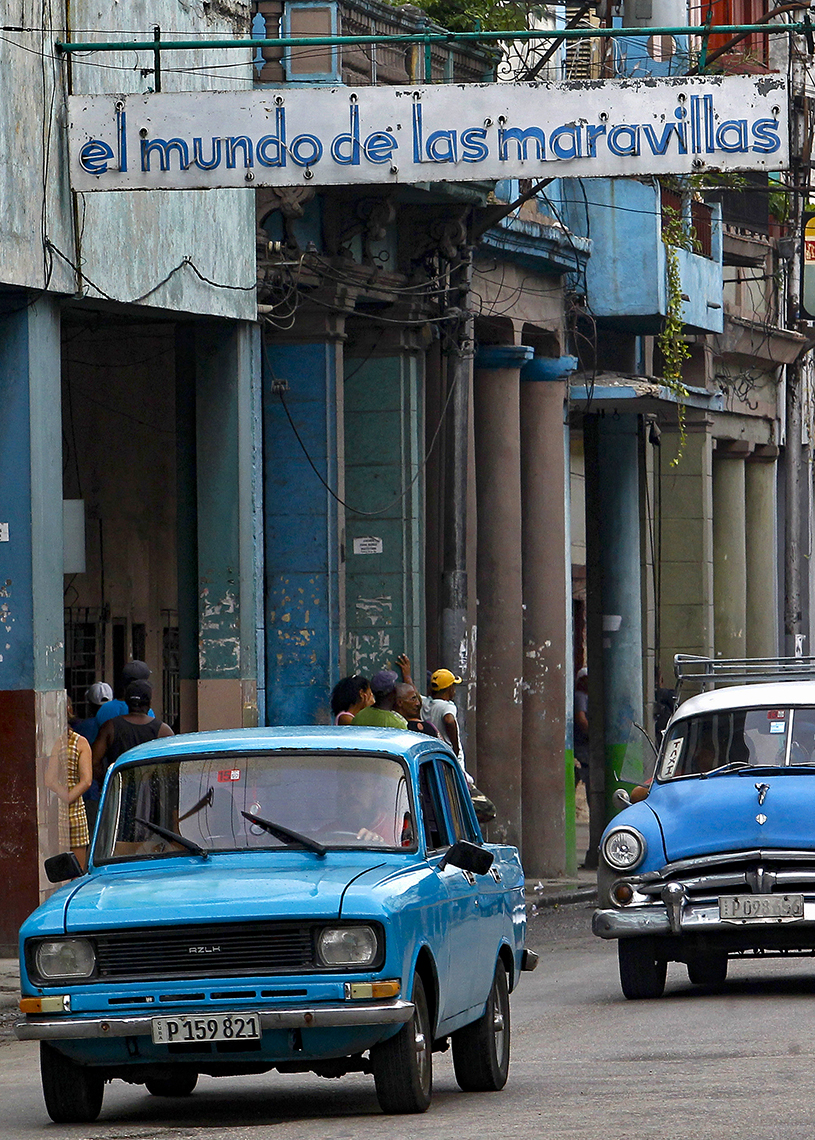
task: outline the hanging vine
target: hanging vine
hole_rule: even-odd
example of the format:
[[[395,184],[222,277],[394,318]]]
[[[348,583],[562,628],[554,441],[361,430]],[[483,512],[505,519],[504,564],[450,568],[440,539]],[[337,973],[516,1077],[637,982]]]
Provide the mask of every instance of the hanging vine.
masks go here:
[[[664,380],[667,387],[676,395],[679,433],[679,446],[677,454],[670,462],[675,467],[681,459],[686,439],[686,401],[689,394],[682,377],[682,363],[691,356],[690,350],[683,336],[681,279],[678,252],[678,248],[692,248],[692,240],[678,211],[665,204],[662,213],[662,239],[665,249],[667,277],[667,298],[666,315],[657,341],[664,361]]]

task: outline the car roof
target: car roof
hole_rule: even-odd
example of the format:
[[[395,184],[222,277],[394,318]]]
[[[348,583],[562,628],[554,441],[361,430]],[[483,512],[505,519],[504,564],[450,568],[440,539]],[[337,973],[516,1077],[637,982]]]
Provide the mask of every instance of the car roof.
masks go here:
[[[182,754],[191,756],[217,753],[226,756],[253,751],[347,751],[362,753],[387,753],[410,759],[429,751],[441,751],[455,757],[448,745],[440,739],[408,730],[362,726],[274,726],[258,728],[214,730],[163,737],[140,745],[123,754],[116,763],[172,757]]]
[[[698,715],[729,710],[756,707],[815,707],[815,682],[780,682],[759,683],[724,687],[688,698],[679,706],[670,723]]]

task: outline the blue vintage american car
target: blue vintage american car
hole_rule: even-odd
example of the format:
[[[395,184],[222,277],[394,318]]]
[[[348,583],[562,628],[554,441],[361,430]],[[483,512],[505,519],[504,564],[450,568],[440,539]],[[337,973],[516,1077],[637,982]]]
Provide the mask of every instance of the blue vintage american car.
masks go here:
[[[47,1111],[55,1122],[91,1122],[101,1111],[105,1081],[142,1082],[153,1095],[187,1096],[201,1075],[312,1071],[332,1078],[356,1070],[372,1073],[381,1108],[388,1113],[423,1112],[431,1100],[433,1052],[451,1045],[456,1079],[464,1091],[498,1090],[506,1083],[510,1052],[509,994],[536,957],[525,949],[523,875],[516,848],[484,844],[461,768],[446,745],[415,733],[384,729],[314,727],[222,731],[165,738],[131,750],[108,771],[87,874],[82,874],[73,855],[56,856],[45,865],[53,882],[73,877],[30,916],[20,933],[23,1020],[16,1025],[18,1038],[40,1040],[42,1084]]]
[[[593,932],[602,938],[618,940],[619,975],[624,996],[631,999],[661,997],[669,961],[685,963],[692,984],[723,985],[730,959],[815,952],[815,681],[802,679],[812,676],[813,660],[716,661],[679,657],[678,671],[709,685],[730,681],[729,687],[700,693],[681,703],[665,731],[649,793],[617,815],[602,834],[598,880],[600,908],[593,914]]]

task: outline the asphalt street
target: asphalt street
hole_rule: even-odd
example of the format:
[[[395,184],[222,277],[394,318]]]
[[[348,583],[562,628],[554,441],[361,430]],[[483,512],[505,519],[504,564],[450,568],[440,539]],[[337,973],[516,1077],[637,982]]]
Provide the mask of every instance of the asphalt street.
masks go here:
[[[435,1055],[434,1102],[424,1117],[384,1117],[378,1109],[371,1078],[357,1074],[335,1081],[273,1074],[224,1080],[202,1078],[195,1093],[187,1100],[163,1100],[120,1082],[108,1087],[102,1114],[96,1125],[70,1128],[51,1124],[42,1106],[35,1045],[19,1043],[0,1029],[0,1136],[13,1140],[33,1138],[100,1140],[393,1140],[450,1136],[458,1140],[530,1136],[547,1140],[624,1140],[647,1137],[717,1140],[811,1140],[815,1097],[811,1078],[815,1057],[811,1016],[815,960],[738,962],[722,992],[691,986],[683,967],[671,965],[665,997],[657,1002],[626,1002],[619,991],[615,948],[591,937],[591,905],[582,901],[541,910],[530,918],[529,944],[542,955],[538,970],[524,977],[512,1000],[513,1051],[509,1085],[499,1094],[463,1094],[456,1087],[449,1054]]]

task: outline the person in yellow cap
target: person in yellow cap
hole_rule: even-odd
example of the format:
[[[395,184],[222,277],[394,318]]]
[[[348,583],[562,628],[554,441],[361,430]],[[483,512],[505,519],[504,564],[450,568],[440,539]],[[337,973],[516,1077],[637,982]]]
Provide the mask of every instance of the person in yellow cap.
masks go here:
[[[430,694],[422,698],[422,716],[435,725],[442,739],[450,745],[464,768],[464,756],[460,738],[457,717],[457,709],[454,699],[456,685],[461,684],[461,678],[454,675],[450,670],[442,668],[435,671],[430,677]]]

